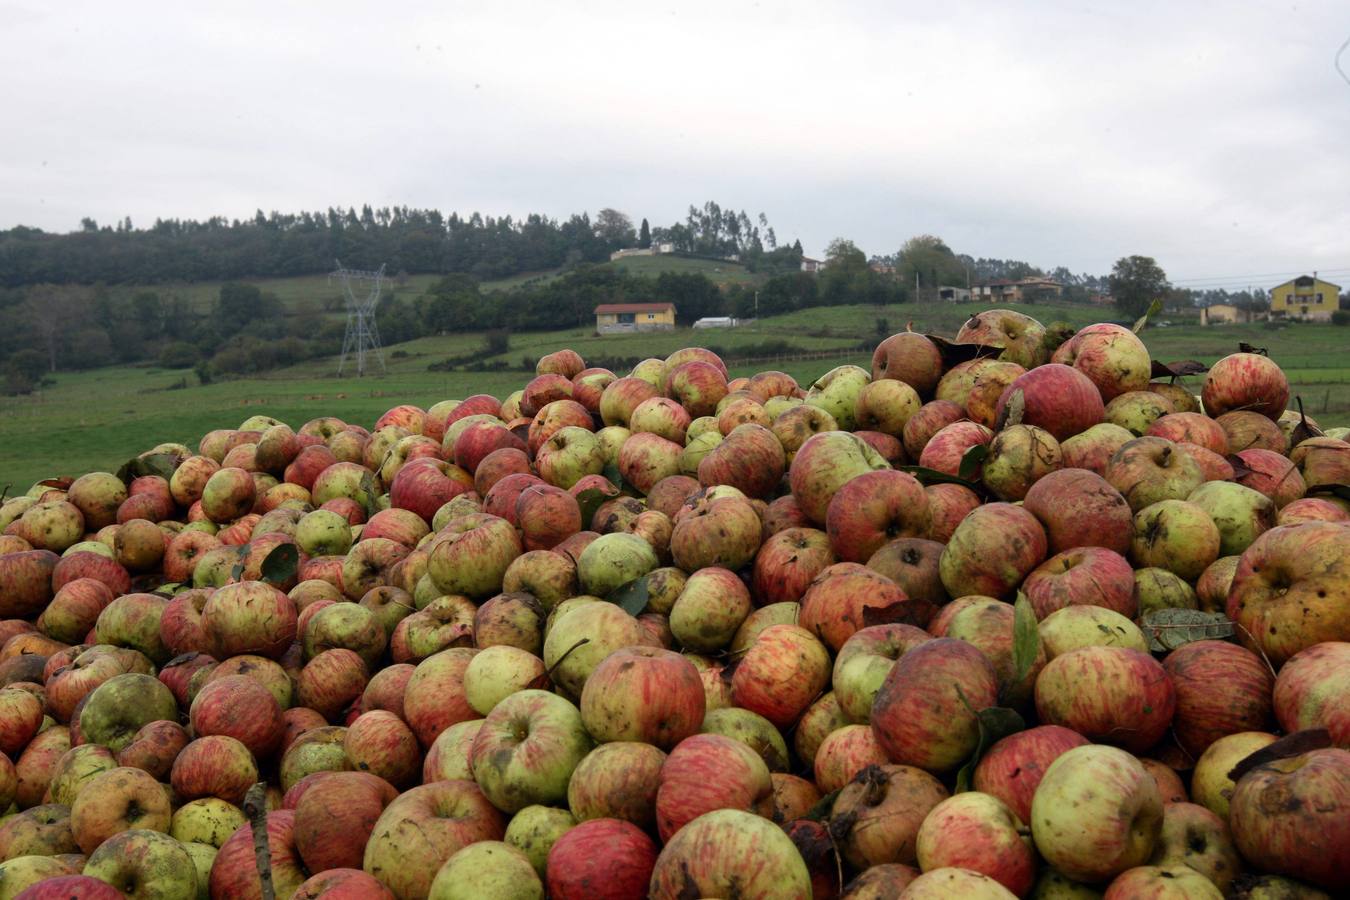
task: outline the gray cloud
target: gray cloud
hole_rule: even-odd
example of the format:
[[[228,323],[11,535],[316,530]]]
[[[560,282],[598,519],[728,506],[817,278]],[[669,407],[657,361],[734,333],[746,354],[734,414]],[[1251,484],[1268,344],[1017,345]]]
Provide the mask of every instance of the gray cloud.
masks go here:
[[[155,3],[22,3],[0,6],[10,63],[0,111],[12,129],[0,152],[0,222],[68,231],[82,218],[248,216],[255,208],[291,210],[371,202],[497,213],[559,215],[611,205],[664,224],[705,198],[768,214],[781,237],[800,237],[810,253],[843,234],[870,252],[890,252],[914,232],[938,232],[957,250],[1101,273],[1127,252],[1154,254],[1175,279],[1203,279],[1316,268],[1350,273],[1349,87],[1333,69],[1333,56],[1350,31],[1350,12],[1337,3],[948,4],[916,10],[884,2],[680,3],[238,3],[211,8]]]

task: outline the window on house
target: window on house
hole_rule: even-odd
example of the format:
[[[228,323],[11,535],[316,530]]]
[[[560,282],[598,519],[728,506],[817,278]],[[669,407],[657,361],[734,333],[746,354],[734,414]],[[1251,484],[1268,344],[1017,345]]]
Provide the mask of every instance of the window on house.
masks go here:
[[[1323,302],[1323,294],[1319,292],[1315,296],[1315,303],[1320,304]]]
[[[647,319],[650,320],[654,320],[655,318],[655,314],[651,313],[647,313]]]
[[[631,313],[621,313],[617,315],[619,324],[631,324],[635,323],[635,314]]]

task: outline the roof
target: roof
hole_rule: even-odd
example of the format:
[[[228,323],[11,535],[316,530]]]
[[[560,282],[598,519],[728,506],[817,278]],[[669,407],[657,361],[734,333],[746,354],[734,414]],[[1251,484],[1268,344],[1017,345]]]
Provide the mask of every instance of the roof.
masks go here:
[[[1292,284],[1298,287],[1308,287],[1313,286],[1315,280],[1328,285],[1339,290],[1341,286],[1324,279],[1306,275],[1302,275],[1295,279],[1291,279],[1276,286],[1277,288]]]
[[[1049,277],[1034,276],[1018,279],[995,279],[980,283],[976,286],[998,287],[1013,286],[1050,285],[1060,286],[1059,282]]]
[[[596,306],[593,313],[597,315],[634,313],[675,312],[674,304],[668,302],[664,303],[627,303],[603,304]]]

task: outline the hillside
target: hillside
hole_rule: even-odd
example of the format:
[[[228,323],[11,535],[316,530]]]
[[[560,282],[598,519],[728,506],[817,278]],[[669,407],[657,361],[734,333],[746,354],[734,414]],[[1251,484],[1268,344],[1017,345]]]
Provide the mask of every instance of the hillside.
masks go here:
[[[758,283],[766,277],[750,272],[738,263],[666,255],[654,257],[628,257],[606,264],[635,275],[654,277],[664,272],[703,274],[719,286]],[[341,285],[330,281],[326,275],[308,275],[287,278],[239,279],[240,283],[251,285],[278,297],[289,312],[308,301],[325,310],[342,301]],[[115,296],[129,296],[145,291],[152,291],[166,297],[183,297],[195,313],[209,312],[219,295],[221,280],[190,283],[176,282],[146,284],[130,283],[110,286],[108,290]],[[480,290],[487,293],[546,283],[559,276],[563,270],[551,269],[480,282]],[[433,274],[406,275],[402,283],[391,277],[385,284],[384,293],[410,299],[423,294],[443,276]]]

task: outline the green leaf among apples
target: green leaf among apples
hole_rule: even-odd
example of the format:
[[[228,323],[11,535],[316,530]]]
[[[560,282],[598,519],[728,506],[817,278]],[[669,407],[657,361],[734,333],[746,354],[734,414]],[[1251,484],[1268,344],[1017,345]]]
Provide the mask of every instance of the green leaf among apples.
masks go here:
[[[1013,658],[1015,670],[1014,684],[1020,684],[1026,679],[1034,665],[1040,649],[1038,623],[1033,609],[1024,592],[1018,591],[1014,606],[1013,641]]]
[[[989,454],[989,444],[977,444],[972,446],[963,454],[958,471],[958,476],[964,479],[975,480],[980,467]]]
[[[895,467],[897,470],[909,473],[925,486],[941,483],[957,484],[968,488],[978,493],[981,489],[979,484],[966,478],[946,473],[933,469],[916,465],[904,465]]]
[[[821,797],[806,813],[802,818],[812,821],[822,822],[828,819],[836,800],[842,789],[836,789]]]
[[[151,475],[157,475],[169,481],[180,461],[178,454],[168,453],[152,453],[135,457],[123,464],[116,473],[116,477],[124,483],[129,485],[135,478]]]
[[[970,757],[957,773],[954,793],[960,793],[972,790],[973,774],[977,765],[985,752],[1001,739],[1026,729],[1025,719],[1015,710],[1004,707],[989,707],[976,711],[971,706],[959,685],[955,685],[956,692],[963,705],[975,715],[979,733],[976,748]]]
[[[1132,331],[1136,334],[1140,333],[1145,327],[1150,317],[1156,314],[1162,310],[1163,306],[1161,299],[1154,299],[1143,316],[1138,319],[1132,327]]]
[[[602,504],[608,500],[620,495],[617,490],[612,494],[608,494],[598,488],[590,488],[580,492],[576,498],[580,510],[583,527],[589,527],[595,513]]]
[[[607,600],[619,606],[632,616],[638,616],[645,610],[649,600],[649,590],[646,576],[644,575],[617,588],[608,596]]]
[[[297,545],[288,542],[280,544],[273,548],[264,559],[260,567],[261,580],[277,587],[291,580],[296,575],[299,564],[299,549]]]

